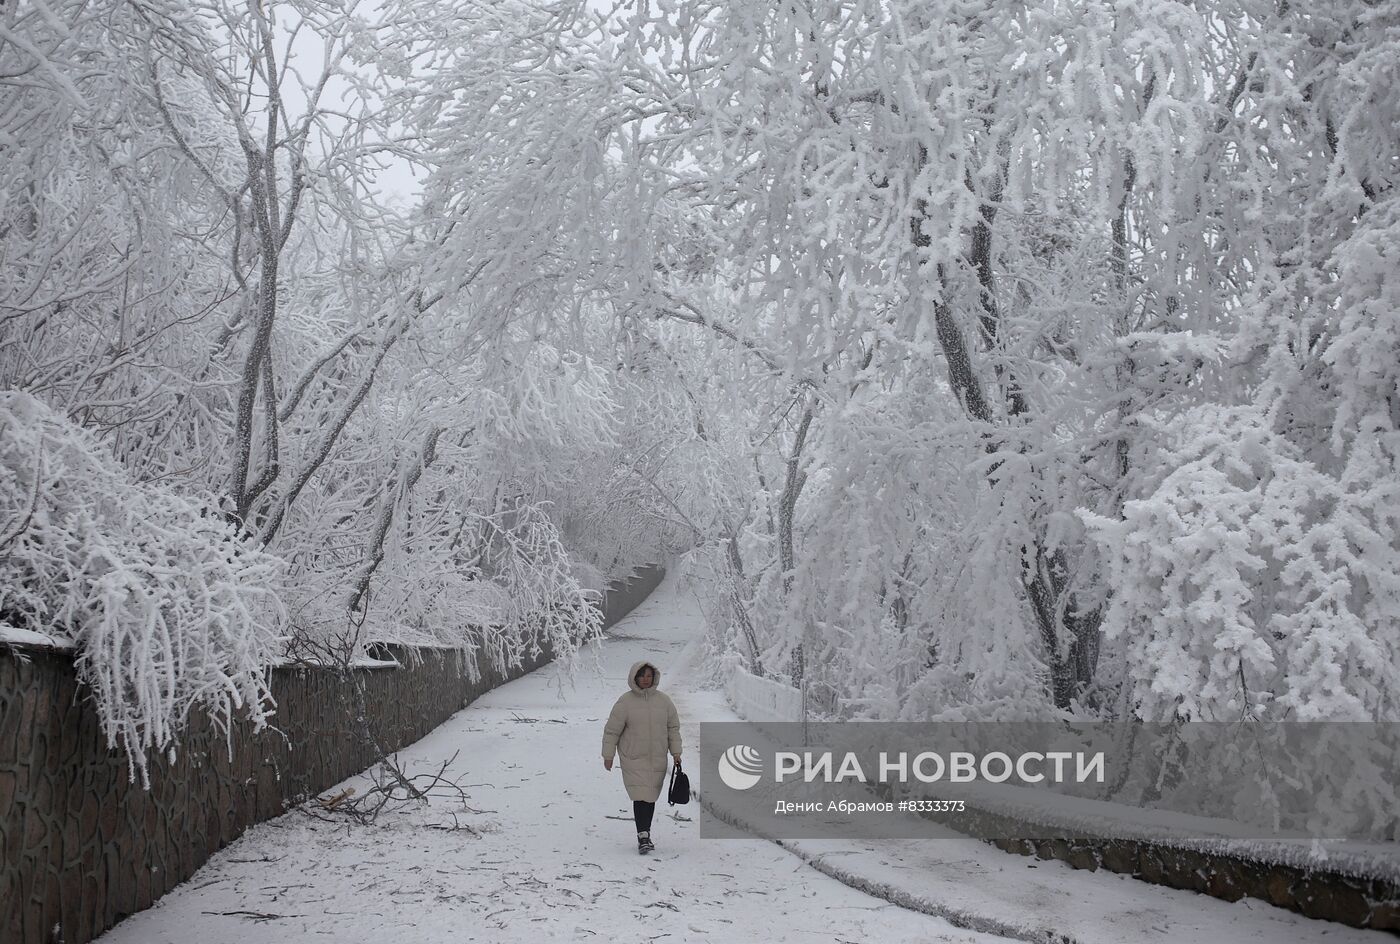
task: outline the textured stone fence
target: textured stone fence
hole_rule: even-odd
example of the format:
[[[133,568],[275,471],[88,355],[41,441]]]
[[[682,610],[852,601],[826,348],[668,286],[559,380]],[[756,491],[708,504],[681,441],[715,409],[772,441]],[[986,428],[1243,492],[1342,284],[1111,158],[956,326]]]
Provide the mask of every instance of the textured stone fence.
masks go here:
[[[1231,902],[1250,897],[1314,918],[1400,934],[1400,879],[1374,865],[1352,863],[1338,855],[1336,863],[1290,862],[1284,856],[1297,850],[1280,849],[1270,856],[1267,843],[1258,843],[1258,855],[1207,840],[1170,842],[1158,839],[1093,835],[1069,835],[1063,825],[981,808],[970,803],[962,812],[952,813],[923,813],[924,817],[973,836],[1050,837],[986,839],[1007,852],[1064,862],[1077,869],[1110,871],[1171,888],[1194,891]]]
[[[228,739],[201,716],[191,722],[174,763],[158,757],[150,763],[150,789],[131,781],[125,755],[108,749],[97,717],[76,678],[70,653],[0,645],[0,940],[8,944],[82,944],[191,876],[209,857],[251,827],[367,768],[378,759],[361,735],[366,722],[374,742],[390,753],[414,742],[482,694],[549,661],[546,653],[507,673],[485,672],[471,683],[454,651],[403,652],[400,666],[354,668],[347,675],[333,670],[276,667],[269,682],[277,707],[269,727],[255,734],[247,722],[239,722]],[[654,590],[664,573],[660,567],[645,570],[630,582],[611,588],[602,603],[606,625],[617,621]]]
[[[1062,825],[969,805],[958,813],[923,813],[924,817],[968,836],[1056,837],[985,840],[1008,852],[1058,860],[1078,869],[1104,869],[1163,886],[1197,892],[1232,902],[1249,896],[1310,917],[1400,934],[1400,877],[1377,866],[1279,861],[1222,846],[1210,849],[1210,843],[1170,842],[1158,839],[1083,835],[1069,837]],[[801,690],[773,680],[759,679],[740,669],[727,680],[726,693],[739,715],[749,722],[793,722],[801,719]],[[884,799],[895,798],[888,785],[875,788]]]
[[[1400,884],[1392,879],[1369,877],[1326,866],[1300,866],[1249,859],[1238,854],[1211,852],[1139,840],[1091,837],[1074,839],[998,840],[993,843],[1005,851],[1066,862],[1075,868],[1093,870],[1104,869],[1168,887],[1199,892],[1232,902],[1248,896],[1310,917],[1400,934]]]

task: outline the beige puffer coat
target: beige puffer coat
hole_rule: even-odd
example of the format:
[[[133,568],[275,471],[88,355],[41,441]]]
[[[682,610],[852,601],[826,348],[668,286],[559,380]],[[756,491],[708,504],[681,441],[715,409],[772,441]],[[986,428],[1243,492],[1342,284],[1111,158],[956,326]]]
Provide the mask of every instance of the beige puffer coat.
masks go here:
[[[660,672],[653,663],[643,660],[632,665],[628,677],[630,691],[618,698],[603,729],[602,755],[606,762],[620,752],[623,780],[630,799],[657,802],[668,769],[667,752],[680,757],[682,745],[678,712],[670,698],[659,690]],[[653,668],[654,680],[650,688],[641,690],[636,681],[637,674],[645,665]]]

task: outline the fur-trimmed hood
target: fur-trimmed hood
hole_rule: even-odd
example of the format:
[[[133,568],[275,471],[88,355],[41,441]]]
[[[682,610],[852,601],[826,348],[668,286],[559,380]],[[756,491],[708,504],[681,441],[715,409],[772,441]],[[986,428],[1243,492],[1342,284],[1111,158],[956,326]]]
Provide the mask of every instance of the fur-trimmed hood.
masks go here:
[[[637,694],[642,695],[649,691],[656,691],[660,689],[661,674],[659,668],[652,662],[648,660],[642,660],[633,664],[629,671],[628,680],[629,689]],[[636,680],[637,674],[645,667],[649,667],[653,670],[654,680],[650,689],[641,689]]]

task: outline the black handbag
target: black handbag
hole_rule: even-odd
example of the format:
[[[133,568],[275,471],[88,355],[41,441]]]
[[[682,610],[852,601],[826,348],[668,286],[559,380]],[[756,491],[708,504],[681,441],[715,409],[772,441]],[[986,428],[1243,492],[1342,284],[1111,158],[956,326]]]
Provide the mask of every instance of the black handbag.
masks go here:
[[[691,793],[689,779],[678,764],[672,767],[671,777],[668,792],[668,803],[673,806],[686,804],[690,801]]]

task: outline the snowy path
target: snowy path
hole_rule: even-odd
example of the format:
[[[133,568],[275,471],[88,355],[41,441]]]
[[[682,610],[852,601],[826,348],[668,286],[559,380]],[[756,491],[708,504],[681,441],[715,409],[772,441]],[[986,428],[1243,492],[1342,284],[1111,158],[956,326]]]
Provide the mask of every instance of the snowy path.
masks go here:
[[[968,930],[847,887],[878,887],[881,894],[934,913],[960,914],[1018,930],[1020,937],[1107,944],[1158,940],[1211,944],[1379,944],[1384,935],[1298,917],[1259,902],[1227,903],[1110,874],[1074,871],[1062,863],[1024,859],[966,839],[872,843],[806,841],[787,843],[797,855],[759,839],[700,839],[694,803],[676,821],[661,803],[654,832],[659,849],[647,858],[637,856],[629,807],[618,772],[604,773],[598,756],[602,721],[625,682],[626,667],[639,658],[654,658],[683,717],[693,783],[698,721],[737,720],[720,693],[687,686],[690,641],[698,636],[699,608],[668,579],[650,599],[616,626],[597,656],[602,674],[585,672],[561,700],[547,668],[486,695],[400,755],[401,762],[436,767],[454,754],[477,813],[462,818],[483,834],[444,830],[452,821],[446,804],[384,818],[376,826],[332,826],[297,812],[254,828],[153,908],[134,916],[101,938],[103,944],[350,942],[662,941],[667,942],[1003,942],[1007,939]]]
[[[757,839],[700,840],[695,803],[683,808],[688,821],[672,820],[662,799],[654,828],[658,850],[649,857],[637,856],[630,809],[618,772],[604,772],[598,755],[602,724],[634,660],[653,657],[662,668],[662,681],[686,720],[687,753],[693,759],[703,703],[721,707],[715,694],[685,688],[685,651],[700,617],[691,599],[676,595],[671,579],[613,631],[614,640],[601,647],[602,678],[585,672],[561,701],[547,668],[486,695],[398,756],[403,763],[440,763],[460,751],[456,765],[480,814],[464,818],[483,835],[430,828],[451,822],[445,807],[399,815],[370,827],[332,826],[297,812],[255,827],[152,908],[130,918],[98,940],[104,944],[346,942],[662,941],[667,942],[1004,942],[870,897],[820,873],[773,844]]]

